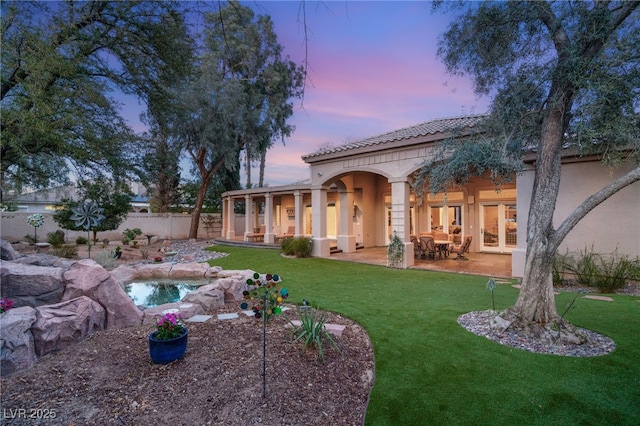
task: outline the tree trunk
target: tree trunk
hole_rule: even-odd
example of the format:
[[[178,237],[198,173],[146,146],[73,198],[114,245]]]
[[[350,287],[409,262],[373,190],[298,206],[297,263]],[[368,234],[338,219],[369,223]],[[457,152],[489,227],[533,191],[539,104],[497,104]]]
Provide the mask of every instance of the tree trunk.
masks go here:
[[[264,175],[266,163],[266,148],[261,154],[260,162],[259,177],[259,187],[264,187]]]
[[[565,100],[552,105],[543,119],[541,138],[537,154],[534,181],[527,227],[527,249],[524,274],[518,299],[512,311],[524,327],[532,323],[544,325],[559,318],[557,312],[553,293],[552,266],[558,243],[554,240],[553,216],[559,189],[561,165],[561,147],[564,130],[564,111],[569,111],[570,101],[566,101],[571,97],[556,90],[557,99]]]
[[[189,239],[197,239],[197,235],[200,221],[200,218],[204,201],[208,187],[209,179],[203,179],[203,180],[198,191],[193,212],[192,213],[190,229],[189,234]]]

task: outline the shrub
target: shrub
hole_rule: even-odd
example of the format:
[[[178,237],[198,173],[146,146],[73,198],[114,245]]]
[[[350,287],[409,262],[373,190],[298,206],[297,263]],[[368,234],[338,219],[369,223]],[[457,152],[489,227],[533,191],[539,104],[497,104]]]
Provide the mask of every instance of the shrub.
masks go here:
[[[325,327],[326,317],[324,313],[318,315],[316,310],[308,309],[302,310],[298,307],[298,316],[300,320],[300,325],[295,325],[288,317],[287,319],[292,327],[291,331],[293,339],[293,343],[301,342],[302,347],[301,351],[305,351],[309,347],[316,347],[318,351],[321,360],[324,364],[323,340],[329,341],[339,353],[340,350],[335,341]]]
[[[282,250],[285,255],[294,256],[301,258],[307,258],[311,256],[312,248],[312,239],[309,237],[287,237],[282,240],[281,245]]]
[[[88,244],[88,239],[82,236],[78,236],[76,239],[76,244],[79,245],[84,245]]]
[[[398,269],[402,268],[403,261],[404,255],[404,244],[401,238],[394,232],[390,240],[387,251],[387,266],[390,268],[394,268]]]
[[[563,254],[556,254],[552,266],[552,273],[553,285],[564,285],[563,273],[569,271],[569,267],[573,260],[572,256],[567,251]]]
[[[115,268],[118,264],[117,260],[114,256],[112,252],[108,250],[102,250],[96,254],[94,258],[95,262],[99,264],[104,268],[109,270]]]
[[[566,256],[565,269],[575,275],[577,282],[581,285],[595,288],[604,293],[612,293],[617,289],[624,287],[630,281],[636,281],[640,280],[640,259],[636,257],[635,259],[630,258],[626,255],[620,254],[616,251],[609,255],[602,255],[586,248],[573,256]]]
[[[123,237],[122,242],[123,240],[123,244],[127,244],[131,241],[135,240],[138,236],[142,234],[142,232],[139,228],[135,228],[131,229],[127,228],[122,233]]]
[[[57,231],[50,233],[47,234],[47,242],[52,245],[51,246],[55,247],[59,247],[65,244],[65,233],[61,230],[57,230]]]
[[[33,235],[28,234],[26,235],[25,236],[25,240],[31,245],[32,245],[38,242],[38,238]]]
[[[78,254],[78,250],[77,246],[69,245],[62,245],[62,246],[51,249],[51,254],[55,256],[71,259],[76,258]]]

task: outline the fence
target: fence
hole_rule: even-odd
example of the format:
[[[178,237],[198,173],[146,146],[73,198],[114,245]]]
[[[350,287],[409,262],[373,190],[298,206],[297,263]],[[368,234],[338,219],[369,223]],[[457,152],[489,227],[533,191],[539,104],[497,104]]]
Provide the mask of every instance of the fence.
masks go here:
[[[117,230],[99,232],[97,236],[99,240],[106,239],[117,241],[122,239],[122,233],[125,229],[139,228],[142,232],[142,236],[151,235],[160,239],[188,239],[191,222],[191,215],[180,213],[130,213]],[[36,229],[27,223],[27,217],[34,213],[6,212],[0,212],[0,237],[10,242],[25,241],[25,235],[34,235],[34,230],[40,243],[46,241],[47,234],[62,228],[53,220],[53,214],[42,213],[44,217],[44,224]],[[198,233],[198,238],[212,238],[220,236],[222,228],[221,213],[201,215]],[[72,243],[79,236],[87,237],[87,231],[76,231],[64,230],[67,241]]]

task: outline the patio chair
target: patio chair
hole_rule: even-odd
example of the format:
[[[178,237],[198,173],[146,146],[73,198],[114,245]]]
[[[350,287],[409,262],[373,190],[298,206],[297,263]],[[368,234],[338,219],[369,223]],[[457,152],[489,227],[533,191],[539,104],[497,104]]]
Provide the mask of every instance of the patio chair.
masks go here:
[[[421,258],[423,255],[421,249],[419,240],[413,235],[410,238],[414,248],[414,258]]]
[[[455,259],[456,260],[467,260],[467,259],[464,255],[464,253],[468,253],[469,252],[469,248],[472,240],[472,236],[467,236],[465,239],[463,244],[450,250],[451,253],[456,253],[457,255]]]
[[[428,256],[434,259],[435,261],[436,255],[436,248],[433,237],[425,236],[427,237],[420,237],[420,247],[423,254],[423,256]]]

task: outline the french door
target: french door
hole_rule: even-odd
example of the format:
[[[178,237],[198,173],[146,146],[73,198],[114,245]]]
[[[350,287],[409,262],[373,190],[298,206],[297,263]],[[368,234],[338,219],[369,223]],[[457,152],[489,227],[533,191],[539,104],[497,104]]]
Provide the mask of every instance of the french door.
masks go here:
[[[517,222],[516,203],[488,202],[481,204],[480,215],[481,232],[480,247],[482,251],[489,252],[510,253],[517,245]]]

